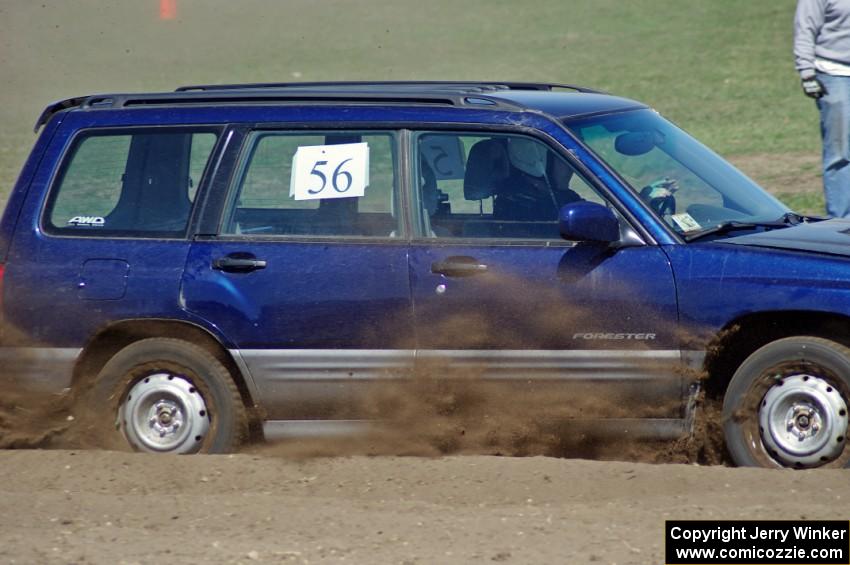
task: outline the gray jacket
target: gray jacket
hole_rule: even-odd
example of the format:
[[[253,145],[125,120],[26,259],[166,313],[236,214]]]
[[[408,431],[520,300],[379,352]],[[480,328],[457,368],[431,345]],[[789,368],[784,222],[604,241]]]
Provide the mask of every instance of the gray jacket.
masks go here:
[[[794,51],[796,68],[802,77],[812,76],[815,71],[814,61],[816,57],[850,65],[850,0],[798,0],[794,28]]]

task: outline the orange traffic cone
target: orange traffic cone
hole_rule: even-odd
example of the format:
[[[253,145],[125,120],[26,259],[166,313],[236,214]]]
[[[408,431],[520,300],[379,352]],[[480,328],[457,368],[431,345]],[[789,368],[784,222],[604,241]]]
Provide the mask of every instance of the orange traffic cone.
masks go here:
[[[159,15],[160,20],[172,20],[176,18],[177,14],[177,9],[176,0],[160,0],[160,4]]]

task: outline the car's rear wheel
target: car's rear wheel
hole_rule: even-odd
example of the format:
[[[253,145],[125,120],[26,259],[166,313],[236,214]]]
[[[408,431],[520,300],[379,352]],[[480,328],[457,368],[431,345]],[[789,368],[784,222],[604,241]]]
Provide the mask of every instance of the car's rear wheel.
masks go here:
[[[845,449],[850,399],[850,349],[838,343],[817,337],[801,336],[781,339],[767,344],[750,355],[736,371],[725,394],[723,409],[723,425],[727,448],[732,459],[737,465],[748,466],[807,468],[826,466],[850,466],[850,450]]]
[[[122,349],[106,363],[86,396],[84,417],[101,446],[112,448],[131,448],[144,452],[185,454],[202,452],[217,453],[234,451],[245,436],[247,428],[247,414],[238,390],[228,370],[207,350],[182,340],[166,338],[151,338],[136,342]]]

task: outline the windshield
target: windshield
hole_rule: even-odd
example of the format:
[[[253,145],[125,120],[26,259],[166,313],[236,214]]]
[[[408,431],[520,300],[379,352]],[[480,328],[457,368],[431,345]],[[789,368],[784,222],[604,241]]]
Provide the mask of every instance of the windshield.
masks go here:
[[[672,229],[685,236],[729,222],[754,223],[775,221],[790,210],[719,156],[652,110],[639,110],[620,114],[600,116],[565,122],[566,126],[627,182]]]

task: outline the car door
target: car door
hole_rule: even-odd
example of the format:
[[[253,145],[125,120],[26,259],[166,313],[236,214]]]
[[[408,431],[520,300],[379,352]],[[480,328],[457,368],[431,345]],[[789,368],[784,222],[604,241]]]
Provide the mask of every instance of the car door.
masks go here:
[[[233,342],[233,353],[253,380],[257,400],[269,420],[344,420],[357,415],[351,404],[352,383],[381,376],[384,371],[410,361],[413,355],[412,317],[407,259],[408,243],[401,217],[398,193],[397,134],[387,131],[316,131],[300,130],[258,130],[247,133],[236,163],[216,235],[201,238],[192,245],[183,284],[185,308],[213,324]]]
[[[416,173],[417,235],[412,242],[410,262],[418,357],[492,383],[499,382],[533,403],[548,402],[576,417],[679,418],[682,414],[682,381],[679,363],[675,286],[669,261],[660,247],[645,244],[622,218],[623,246],[568,242],[560,238],[557,219],[560,206],[581,199],[608,204],[574,165],[541,140],[518,134],[443,132],[415,133],[412,150]]]
[[[16,371],[38,385],[57,390],[70,385],[71,368],[83,345],[101,330],[116,322],[141,318],[182,318],[179,302],[180,281],[190,246],[189,231],[197,189],[219,138],[220,128],[206,126],[100,128],[88,121],[84,129],[76,122],[82,118],[72,113],[50,145],[47,162],[59,162],[58,167],[44,166],[34,178],[7,264],[5,280],[6,292],[16,298],[6,302],[6,322],[38,345],[17,358],[25,360]],[[107,115],[102,121],[112,123]]]

